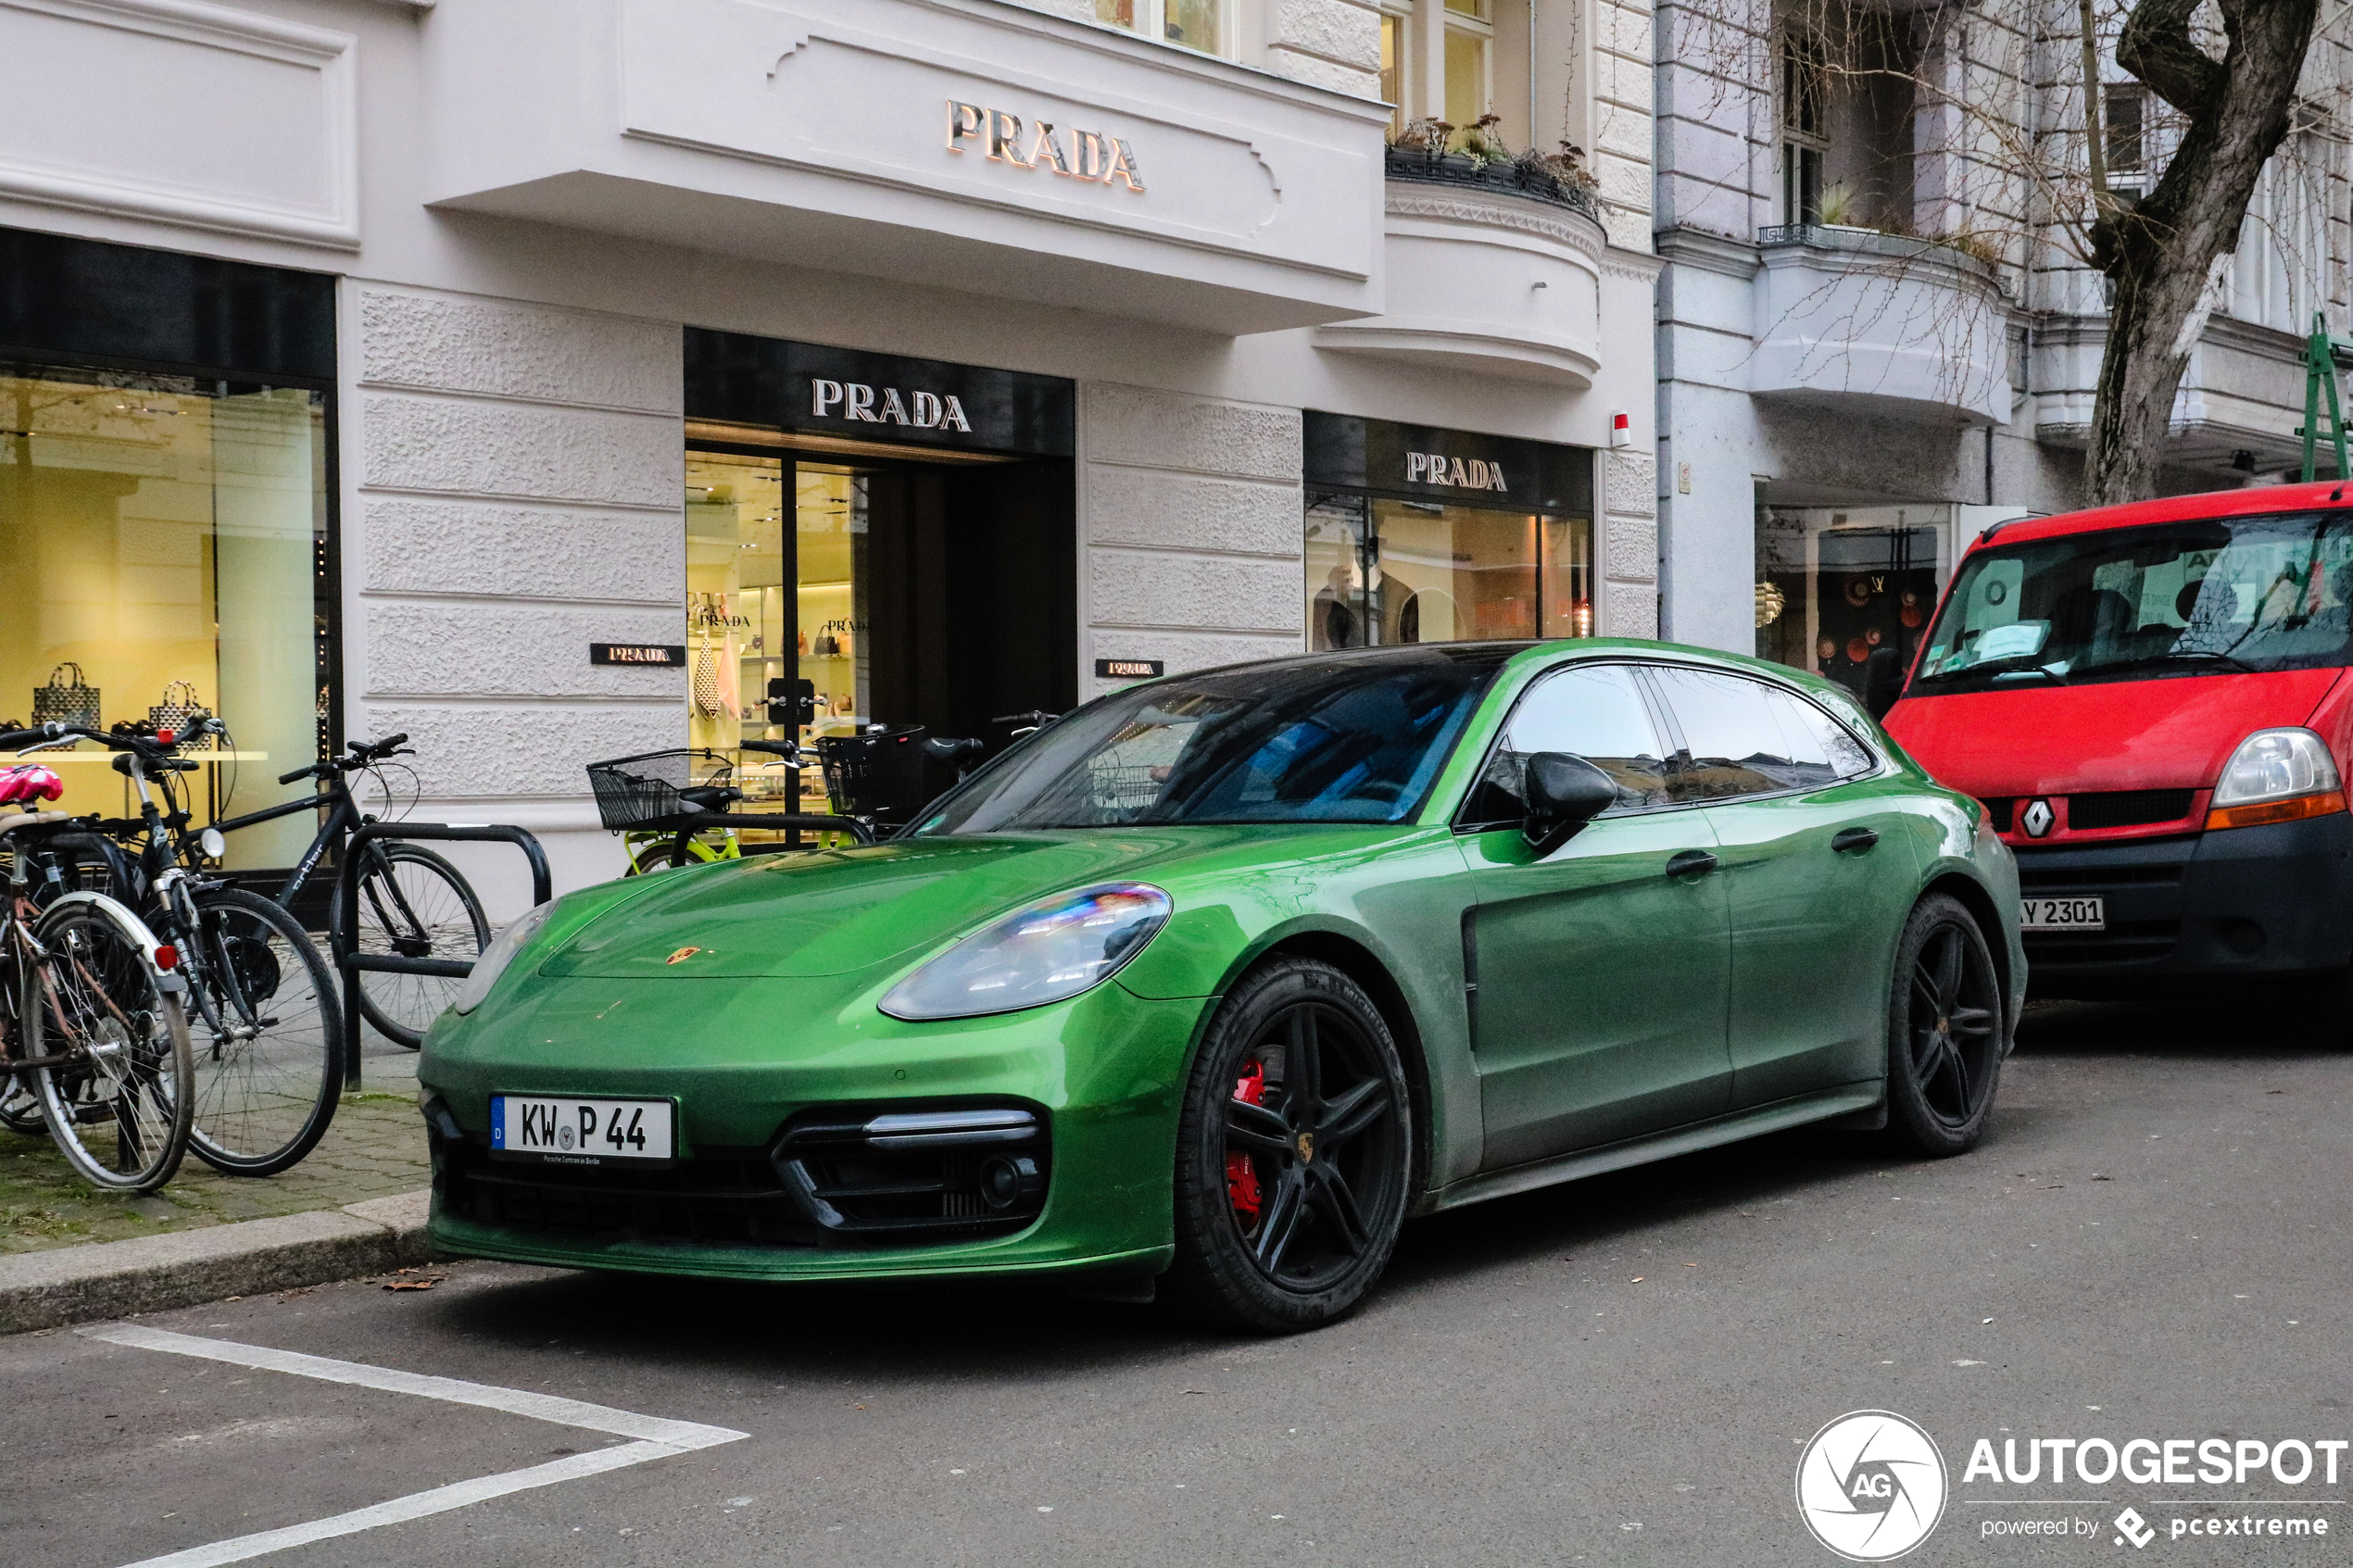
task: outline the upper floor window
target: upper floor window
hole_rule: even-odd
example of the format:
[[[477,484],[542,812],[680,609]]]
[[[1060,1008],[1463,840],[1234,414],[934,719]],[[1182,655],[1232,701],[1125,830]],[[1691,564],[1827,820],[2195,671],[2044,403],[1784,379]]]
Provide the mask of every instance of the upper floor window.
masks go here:
[[[1793,224],[1821,222],[1825,159],[1829,145],[1826,107],[1827,65],[1819,44],[1809,38],[1793,34],[1783,47],[1781,106],[1783,186],[1783,222]]]
[[[1492,0],[1445,0],[1444,36],[1445,119],[1458,126],[1470,126],[1493,108],[1492,56],[1494,52],[1494,28],[1490,10]]]
[[[2109,88],[2105,92],[2104,111],[2105,138],[2104,161],[2106,171],[2112,176],[2139,174],[2145,167],[2144,131],[2145,96],[2139,90]]]
[[[1227,14],[1234,0],[1095,0],[1095,12],[1098,21],[1211,54],[1226,54],[1234,31]]]

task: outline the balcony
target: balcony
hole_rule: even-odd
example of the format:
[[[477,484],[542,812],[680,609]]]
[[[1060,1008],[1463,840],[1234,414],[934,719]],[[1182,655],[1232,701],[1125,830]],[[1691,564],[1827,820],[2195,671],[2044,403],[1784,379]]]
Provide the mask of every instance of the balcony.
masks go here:
[[[1831,225],[1803,224],[1767,228],[1758,233],[1761,267],[1753,288],[1755,349],[1750,360],[1751,392],[1760,397],[1885,415],[1915,421],[1987,426],[2004,422],[2010,414],[2006,303],[1997,270],[1977,256],[1935,241]]]
[[[1320,348],[1579,389],[1589,387],[1598,368],[1600,261],[1606,238],[1588,190],[1512,164],[1478,165],[1469,157],[1390,148],[1385,161],[1386,311],[1379,316],[1322,327],[1315,336]]]
[[[438,209],[494,214],[681,246],[1183,325],[1230,335],[1346,320],[1378,308],[1381,107],[1126,33],[990,0],[504,0],[436,8],[425,24],[429,204]]]

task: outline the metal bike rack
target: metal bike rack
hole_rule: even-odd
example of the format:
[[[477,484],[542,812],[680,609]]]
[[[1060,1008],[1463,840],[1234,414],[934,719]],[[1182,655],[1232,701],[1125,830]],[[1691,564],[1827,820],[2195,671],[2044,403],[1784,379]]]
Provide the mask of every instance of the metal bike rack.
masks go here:
[[[511,825],[463,825],[404,822],[374,822],[362,824],[345,843],[346,866],[365,844],[380,840],[419,840],[510,843],[523,850],[533,877],[533,908],[548,901],[552,895],[550,874],[543,847],[528,831]],[[465,978],[472,973],[472,962],[361,953],[354,949],[336,958],[344,981],[343,1012],[346,1084],[351,1088],[360,1086],[362,1016],[358,1001],[358,975],[360,971]],[[341,904],[342,929],[356,940],[359,927],[358,878],[339,874],[337,895]]]

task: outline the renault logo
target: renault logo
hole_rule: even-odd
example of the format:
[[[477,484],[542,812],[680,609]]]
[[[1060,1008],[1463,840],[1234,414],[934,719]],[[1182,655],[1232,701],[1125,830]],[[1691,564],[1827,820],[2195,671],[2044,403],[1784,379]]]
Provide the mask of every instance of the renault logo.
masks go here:
[[[2038,839],[2047,835],[2055,823],[2055,814],[2048,799],[2037,797],[2026,807],[2021,816],[2021,824],[2028,836]]]

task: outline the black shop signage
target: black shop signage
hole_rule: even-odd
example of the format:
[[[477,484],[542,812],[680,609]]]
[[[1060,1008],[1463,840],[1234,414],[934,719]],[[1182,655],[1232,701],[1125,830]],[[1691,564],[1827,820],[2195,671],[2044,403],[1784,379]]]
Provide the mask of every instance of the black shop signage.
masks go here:
[[[1075,451],[1075,386],[1069,379],[690,328],[685,338],[686,417],[865,440],[1042,457],[1068,457]]]
[[[589,646],[591,665],[626,667],[683,668],[686,663],[686,647],[681,645],[630,645],[592,642]]]
[[[1593,455],[1592,449],[1314,411],[1304,414],[1304,478],[1311,488],[1336,489],[1550,515],[1592,516]]]

